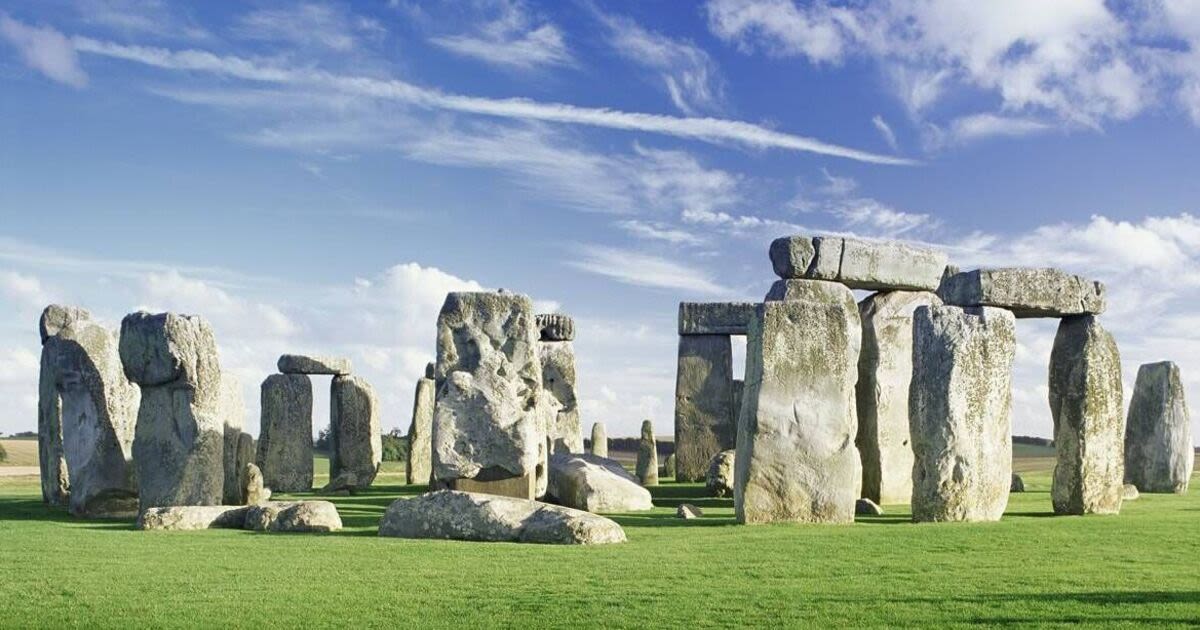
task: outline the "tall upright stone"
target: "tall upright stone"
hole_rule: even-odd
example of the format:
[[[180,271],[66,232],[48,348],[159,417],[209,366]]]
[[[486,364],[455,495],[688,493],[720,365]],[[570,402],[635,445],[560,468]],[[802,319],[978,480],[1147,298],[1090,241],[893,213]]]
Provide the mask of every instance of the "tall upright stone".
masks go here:
[[[246,464],[254,462],[253,457],[247,458],[239,448],[245,425],[245,405],[240,381],[231,373],[223,372],[221,376],[221,385],[219,406],[223,427],[224,444],[223,465],[224,476],[223,491],[223,502],[228,505],[242,504],[243,494],[241,479]]]
[[[1140,492],[1186,494],[1194,464],[1194,452],[1191,434],[1190,417],[1178,366],[1170,361],[1140,365],[1129,409],[1125,435],[1125,482],[1135,485]]]
[[[644,420],[642,424],[636,463],[636,475],[643,486],[658,486],[658,468],[657,445],[651,420]]]
[[[680,481],[698,481],[704,479],[709,461],[718,453],[734,447],[736,440],[736,416],[733,406],[733,380],[732,345],[729,335],[680,335],[679,340],[675,396],[675,415],[676,479]]]
[[[313,440],[312,433],[313,397],[310,377],[304,374],[271,374],[262,382],[260,393],[260,430],[257,448],[256,463],[263,475],[265,485],[277,492],[307,492],[313,488]]]
[[[220,406],[222,376],[214,334],[209,324],[200,317],[170,313],[154,314],[138,312],[126,316],[122,322],[119,345],[119,352],[126,376],[140,387],[141,396],[132,451],[137,475],[140,508],[185,505],[218,505],[222,503],[224,484],[224,426]]]
[[[418,380],[414,396],[414,403],[411,423],[408,432],[409,448],[406,469],[406,477],[408,485],[429,484],[431,476],[432,444],[431,440],[436,394],[436,382],[433,378],[435,368],[432,362],[427,368],[425,377]]]
[[[582,429],[577,397],[577,374],[573,340],[575,336],[574,322],[571,317],[561,314],[540,314],[535,317],[540,333],[538,352],[541,364],[543,388],[553,415],[549,419],[548,435],[552,453],[583,453]]]
[[[382,460],[382,440],[379,413],[379,405],[373,388],[363,377],[348,375],[339,375],[332,378],[330,400],[330,486],[340,489],[360,489],[368,487],[373,483]]]
[[[591,454],[601,457],[608,458],[608,441],[605,426],[602,422],[594,422],[591,433]]]
[[[97,516],[123,514],[136,510],[136,486],[131,455],[139,397],[139,390],[125,378],[119,356],[117,336],[96,322],[82,309],[52,305],[44,311],[40,325],[43,337],[39,390],[39,456],[44,501],[66,506],[77,516]]]
[[[749,326],[745,386],[739,422],[735,462],[735,515],[739,523],[796,522],[851,523],[854,518],[854,508],[861,482],[861,465],[854,441],[856,432],[855,387],[862,329],[853,295],[847,287],[830,282],[791,279],[773,291],[778,297],[759,306]]]
[[[861,496],[880,504],[907,503],[911,500],[913,460],[909,426],[909,387],[912,375],[913,311],[920,306],[940,305],[941,301],[931,292],[890,291],[872,294],[858,305],[862,324],[862,349],[859,357],[857,391],[858,433],[855,441],[862,460],[863,478]]]
[[[1060,323],[1051,354],[1049,372],[1049,399],[1054,422],[1054,440],[1057,456],[1051,491],[1053,507],[1058,514],[1117,514],[1121,508],[1124,479],[1124,423],[1121,366],[1118,348],[1113,336],[1103,328],[1095,315],[1065,317]]]
[[[530,499],[537,493],[539,470],[545,472],[546,440],[541,365],[537,350],[539,336],[532,310],[532,302],[527,296],[501,292],[465,292],[448,294],[438,318],[436,379],[440,383],[433,416],[433,477],[453,489],[504,495]]]
[[[912,508],[914,521],[999,521],[1007,504],[1011,479],[1011,375],[1015,349],[1015,319],[1010,311],[989,307],[921,306],[914,313],[913,346],[913,373],[910,388],[910,429],[914,455]]]

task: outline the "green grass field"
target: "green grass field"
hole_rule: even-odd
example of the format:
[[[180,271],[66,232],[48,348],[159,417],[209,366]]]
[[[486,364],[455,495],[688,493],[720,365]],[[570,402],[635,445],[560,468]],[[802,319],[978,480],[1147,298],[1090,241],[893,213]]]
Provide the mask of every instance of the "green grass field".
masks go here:
[[[1126,505],[1120,517],[1055,517],[1050,514],[1048,457],[1018,458],[1029,492],[1013,495],[1003,522],[986,524],[911,524],[904,506],[888,506],[887,516],[862,518],[854,526],[735,526],[730,500],[706,498],[698,485],[665,484],[655,489],[657,511],[616,517],[628,533],[628,544],[593,548],[382,539],[376,536],[377,521],[391,500],[420,491],[403,485],[402,467],[389,464],[377,487],[364,495],[333,498],[348,529],[333,535],[272,535],[241,531],[138,532],[127,522],[84,522],[42,506],[35,477],[0,479],[0,626],[126,626],[287,627],[360,626],[484,627],[827,626],[1063,625],[1080,622],[1114,625],[1189,625],[1200,621],[1200,496],[1147,495]],[[674,519],[674,507],[684,500],[704,507],[705,517],[694,522]]]

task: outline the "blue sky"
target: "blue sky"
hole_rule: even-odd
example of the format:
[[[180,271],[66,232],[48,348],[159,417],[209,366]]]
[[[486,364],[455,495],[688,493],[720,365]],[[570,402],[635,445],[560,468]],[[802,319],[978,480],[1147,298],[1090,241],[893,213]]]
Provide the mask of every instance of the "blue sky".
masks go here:
[[[163,0],[0,1],[0,397],[10,402],[0,432],[33,428],[38,352],[35,317],[49,300],[81,304],[113,324],[136,307],[202,313],[217,327],[224,366],[242,379],[252,419],[257,415],[257,387],[281,352],[346,353],[383,394],[385,427],[407,427],[413,383],[433,355],[434,321],[446,290],[502,287],[531,294],[541,308],[575,315],[585,421],[604,420],[614,435],[634,434],[642,417],[669,433],[673,410],[676,304],[681,300],[760,300],[773,278],[765,249],[773,237],[798,231],[904,239],[943,247],[960,265],[1055,265],[1108,282],[1112,305],[1104,320],[1121,344],[1129,390],[1138,363],[1171,358],[1181,364],[1191,398],[1200,396],[1200,45],[1200,3],[1177,0],[1135,4],[1077,0],[988,3],[947,0],[864,3],[719,0],[704,2],[551,2],[174,3]],[[1045,378],[1054,322],[1021,322],[1013,422],[1018,433],[1050,434]],[[320,397],[316,425],[326,422]]]

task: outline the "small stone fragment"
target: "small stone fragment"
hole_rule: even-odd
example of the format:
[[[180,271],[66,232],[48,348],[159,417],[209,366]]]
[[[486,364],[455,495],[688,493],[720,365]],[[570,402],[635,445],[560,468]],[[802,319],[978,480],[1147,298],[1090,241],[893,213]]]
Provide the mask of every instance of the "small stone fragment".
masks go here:
[[[251,462],[245,464],[242,476],[241,501],[243,505],[257,505],[266,502],[269,498],[271,493],[270,489],[265,487],[263,476],[257,465]]]
[[[539,337],[541,341],[572,341],[575,337],[574,321],[570,316],[558,313],[536,314],[536,325],[539,330]]]
[[[1023,479],[1019,474],[1013,473],[1010,485],[1010,493],[1022,493],[1026,491]]]
[[[351,374],[351,361],[347,358],[339,357],[284,354],[278,360],[277,367],[281,374],[330,375],[342,376]]]
[[[703,512],[702,509],[692,504],[682,503],[677,507],[676,516],[682,519],[689,520],[699,518],[703,516]]]
[[[875,502],[868,498],[861,498],[856,501],[855,508],[855,514],[859,515],[880,516],[884,514],[884,510]]]

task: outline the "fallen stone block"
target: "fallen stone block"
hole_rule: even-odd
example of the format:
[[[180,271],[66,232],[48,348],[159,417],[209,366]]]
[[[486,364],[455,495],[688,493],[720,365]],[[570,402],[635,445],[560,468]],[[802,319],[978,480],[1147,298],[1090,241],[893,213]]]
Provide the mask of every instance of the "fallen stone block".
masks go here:
[[[699,518],[703,516],[703,512],[702,509],[692,504],[683,503],[678,506],[676,512],[677,518],[688,520]]]
[[[838,282],[854,289],[875,290],[901,290],[932,291],[937,289],[947,262],[947,256],[940,252],[895,241],[868,241],[850,238],[830,237],[792,236],[777,239],[771,243],[770,256],[775,273],[782,279],[808,279]]]
[[[937,292],[946,305],[965,306],[987,306],[1003,308],[1012,312],[1018,318],[1051,317],[1103,313],[1106,307],[1105,288],[1103,284],[1053,268],[996,268],[962,272],[944,279]]]
[[[242,529],[248,507],[242,506],[211,505],[213,506],[174,506],[147,508],[139,514],[136,525],[138,530],[197,530],[219,528]]]
[[[654,509],[650,492],[639,484],[637,479],[626,471],[618,462],[592,455],[560,453],[550,456],[547,498],[552,497],[555,503],[563,506],[595,513],[640,511]]]
[[[335,506],[328,501],[300,501],[298,502],[268,502],[247,507],[244,528],[250,530],[272,532],[330,532],[342,529],[342,522]]]
[[[448,539],[469,541],[559,544],[601,544],[625,542],[626,538],[623,529],[612,520],[586,512],[525,499],[442,490],[409,499],[397,499],[386,511],[379,528],[379,536],[422,539]]]
[[[342,376],[351,374],[351,361],[347,358],[339,357],[284,354],[278,359],[277,366],[280,373],[287,374],[324,375]]]

